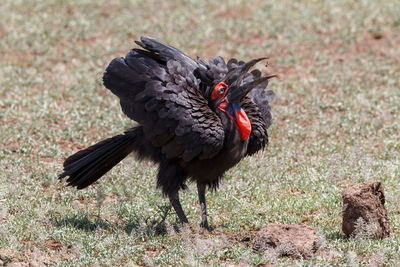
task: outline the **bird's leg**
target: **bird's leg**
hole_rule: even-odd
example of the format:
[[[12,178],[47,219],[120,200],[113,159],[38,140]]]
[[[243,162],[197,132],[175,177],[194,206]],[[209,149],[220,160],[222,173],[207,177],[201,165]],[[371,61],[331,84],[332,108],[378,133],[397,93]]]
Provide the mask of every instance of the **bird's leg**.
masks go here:
[[[198,183],[197,185],[198,191],[199,200],[201,209],[201,218],[202,218],[200,226],[208,230],[209,230],[209,228],[207,216],[206,203],[205,192],[206,186],[203,184]]]
[[[185,215],[181,205],[180,203],[178,191],[168,194],[170,202],[180,220],[182,224],[184,224],[188,223],[188,221]]]

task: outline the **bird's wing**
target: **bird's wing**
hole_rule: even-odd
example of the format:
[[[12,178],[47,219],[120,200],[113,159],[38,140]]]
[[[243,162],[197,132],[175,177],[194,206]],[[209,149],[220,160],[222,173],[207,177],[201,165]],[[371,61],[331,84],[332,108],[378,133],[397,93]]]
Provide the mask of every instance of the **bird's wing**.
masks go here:
[[[178,50],[149,38],[142,38],[139,44],[147,50],[135,49],[131,50],[124,58],[116,58],[109,64],[103,77],[104,85],[120,98],[120,102],[123,112],[129,117],[142,125],[146,137],[154,146],[159,147],[164,155],[170,159],[177,158],[189,161],[197,156],[201,159],[211,158],[217,154],[223,146],[224,134],[222,124],[218,116],[210,109],[199,85],[199,81],[193,74],[193,66],[196,62]]]
[[[249,139],[249,143],[247,153],[248,155],[252,155],[265,146],[268,142],[268,137],[267,130],[272,123],[271,108],[269,104],[274,98],[275,95],[272,90],[264,91],[268,84],[268,80],[255,87],[247,96],[245,96],[241,102],[241,106],[245,111],[251,123],[252,129]],[[244,84],[260,78],[262,73],[257,69],[256,69],[248,73],[247,73],[242,82]],[[235,68],[245,63],[242,61],[238,61],[235,59],[230,59],[227,64],[228,70]]]
[[[176,48],[164,43],[150,37],[141,37],[141,41],[136,41],[136,43],[149,52],[158,55],[161,61],[166,62],[172,60],[180,62],[182,66],[186,68],[188,71],[193,72],[198,66],[197,62],[196,62],[191,58],[181,51]]]

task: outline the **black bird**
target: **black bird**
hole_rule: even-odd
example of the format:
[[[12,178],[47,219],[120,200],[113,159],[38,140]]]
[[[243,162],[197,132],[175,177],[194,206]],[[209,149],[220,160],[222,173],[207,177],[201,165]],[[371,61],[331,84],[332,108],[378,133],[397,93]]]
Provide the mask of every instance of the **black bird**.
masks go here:
[[[179,200],[178,191],[185,188],[185,183],[189,178],[197,183],[198,192],[202,216],[202,226],[208,229],[205,194],[206,187],[216,188],[225,171],[237,164],[245,156],[254,154],[265,146],[268,142],[267,128],[271,125],[271,118],[269,102],[273,100],[275,94],[271,91],[264,91],[273,75],[262,77],[260,70],[248,70],[263,58],[255,59],[245,63],[231,58],[226,64],[222,57],[211,58],[208,63],[200,58],[195,61],[179,50],[149,37],[143,37],[136,43],[142,48],[134,48],[123,58],[116,58],[111,61],[103,76],[104,85],[120,98],[120,102],[123,112],[130,118],[140,124],[122,134],[109,138],[76,153],[65,160],[64,171],[58,178],[68,177],[67,184],[82,189],[92,184],[133,151],[141,159],[149,159],[158,164],[157,186],[169,199],[182,224],[188,222]]]

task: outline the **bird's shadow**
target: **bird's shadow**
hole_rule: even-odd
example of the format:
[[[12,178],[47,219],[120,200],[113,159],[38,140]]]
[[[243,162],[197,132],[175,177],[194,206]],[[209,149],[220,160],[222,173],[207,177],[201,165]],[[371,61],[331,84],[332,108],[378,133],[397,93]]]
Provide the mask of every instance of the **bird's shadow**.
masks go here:
[[[93,215],[85,213],[71,214],[67,215],[64,217],[51,217],[52,224],[58,227],[71,227],[88,232],[92,232],[101,229],[109,232],[124,231],[129,235],[134,234],[140,234],[150,236],[166,235],[168,232],[166,220],[171,207],[167,207],[159,207],[158,215],[146,218],[138,218],[136,215],[127,220],[118,220],[118,222],[106,220],[97,215]],[[172,226],[175,230],[178,229],[178,225],[174,223]]]
[[[90,218],[89,215],[85,214],[74,214],[72,215],[68,215],[62,218],[52,218],[53,224],[59,227],[71,227],[88,232],[91,232],[100,229],[111,231],[115,230],[115,225],[112,223],[106,220],[99,218]]]

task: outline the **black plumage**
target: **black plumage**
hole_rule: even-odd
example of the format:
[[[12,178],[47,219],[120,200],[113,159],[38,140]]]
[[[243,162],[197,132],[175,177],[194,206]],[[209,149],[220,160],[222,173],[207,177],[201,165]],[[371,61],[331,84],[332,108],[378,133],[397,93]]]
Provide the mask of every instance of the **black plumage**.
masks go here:
[[[60,179],[69,176],[67,183],[80,189],[85,188],[96,181],[131,152],[136,153],[141,158],[149,159],[160,165],[156,184],[170,200],[181,222],[186,224],[187,220],[179,201],[178,191],[184,188],[188,178],[197,183],[200,203],[202,208],[202,226],[208,227],[205,202],[205,187],[216,188],[225,171],[232,167],[247,155],[251,155],[263,148],[268,142],[267,129],[272,123],[269,103],[274,97],[273,91],[264,91],[271,76],[262,77],[259,70],[247,71],[261,59],[256,59],[246,63],[232,58],[226,64],[222,57],[211,58],[208,63],[200,58],[195,61],[177,49],[148,37],[142,37],[140,42],[136,42],[141,48],[132,49],[124,58],[117,58],[111,61],[103,76],[104,85],[120,98],[120,102],[123,112],[130,118],[140,124],[122,134],[102,141],[67,158],[64,163],[64,172],[60,175]]]

